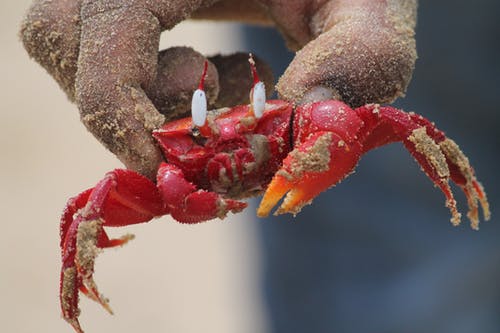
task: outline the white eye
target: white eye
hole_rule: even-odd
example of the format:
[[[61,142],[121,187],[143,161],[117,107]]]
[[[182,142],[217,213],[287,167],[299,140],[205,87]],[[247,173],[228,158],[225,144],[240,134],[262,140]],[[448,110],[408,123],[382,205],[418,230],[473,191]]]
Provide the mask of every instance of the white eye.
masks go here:
[[[253,88],[252,105],[254,113],[256,118],[261,118],[263,114],[265,108],[266,98],[265,87],[264,83],[259,81],[255,84]]]
[[[197,126],[200,127],[204,125],[206,120],[207,112],[207,102],[205,93],[202,89],[197,89],[194,93],[192,99],[191,107],[193,123]]]

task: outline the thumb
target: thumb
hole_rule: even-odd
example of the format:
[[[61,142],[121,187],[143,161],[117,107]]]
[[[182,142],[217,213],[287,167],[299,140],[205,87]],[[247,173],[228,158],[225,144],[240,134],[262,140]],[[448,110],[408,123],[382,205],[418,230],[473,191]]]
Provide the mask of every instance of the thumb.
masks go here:
[[[374,2],[368,1],[361,5],[354,6],[348,2],[343,6],[325,6],[324,11],[332,11],[328,13],[320,12],[316,16],[325,18],[321,23],[324,32],[304,46],[297,54],[277,84],[277,91],[283,99],[299,102],[305,102],[322,99],[337,98],[353,106],[357,106],[372,102],[384,103],[392,101],[403,94],[410,80],[416,58],[414,34],[416,1],[400,1]]]

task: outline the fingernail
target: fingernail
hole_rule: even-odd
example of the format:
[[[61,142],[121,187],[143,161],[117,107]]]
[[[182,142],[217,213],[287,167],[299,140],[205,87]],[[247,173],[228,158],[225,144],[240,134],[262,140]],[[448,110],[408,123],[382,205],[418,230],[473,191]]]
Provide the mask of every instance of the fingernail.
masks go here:
[[[334,89],[329,87],[321,86],[315,86],[307,91],[304,95],[302,99],[300,100],[300,104],[304,104],[309,103],[326,100],[332,99],[341,100],[340,94]]]

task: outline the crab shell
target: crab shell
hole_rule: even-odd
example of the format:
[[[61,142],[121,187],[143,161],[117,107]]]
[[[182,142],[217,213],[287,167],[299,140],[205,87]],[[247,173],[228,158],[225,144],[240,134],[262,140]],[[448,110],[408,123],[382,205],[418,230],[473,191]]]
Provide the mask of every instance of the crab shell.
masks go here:
[[[281,101],[269,101],[262,117],[258,119],[252,116],[247,105],[209,111],[205,125],[200,128],[194,127],[190,118],[185,118],[165,124],[162,128],[153,132],[153,136],[159,143],[167,161],[181,169],[186,179],[194,184],[199,188],[215,192],[229,198],[236,199],[257,195],[263,191],[281,165],[283,160],[291,149],[291,125],[290,121],[293,108],[291,104]]]

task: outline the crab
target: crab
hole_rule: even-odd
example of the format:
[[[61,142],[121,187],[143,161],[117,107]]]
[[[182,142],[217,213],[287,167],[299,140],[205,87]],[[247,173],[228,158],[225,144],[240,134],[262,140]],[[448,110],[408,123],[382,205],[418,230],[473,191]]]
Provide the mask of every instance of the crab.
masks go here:
[[[103,227],[117,227],[146,222],[169,213],[178,222],[191,224],[225,217],[229,212],[238,213],[248,205],[240,199],[265,193],[256,214],[265,218],[284,196],[284,200],[274,214],[297,213],[318,195],[339,182],[353,172],[362,155],[373,149],[394,142],[402,142],[430,179],[444,194],[453,225],[459,225],[461,218],[449,182],[453,182],[464,191],[469,207],[468,217],[474,230],[478,228],[480,204],[486,221],[491,217],[485,192],[467,158],[456,143],[422,116],[379,104],[368,104],[354,109],[339,100],[325,100],[298,106],[279,100],[266,101],[264,84],[260,81],[252,58],[249,58],[254,81],[250,96],[250,104],[208,111],[204,86],[207,69],[206,62],[199,86],[192,98],[192,117],[169,122],[152,133],[162,150],[166,162],[160,163],[155,182],[131,170],[117,169],[108,173],[95,186],[70,199],[63,213],[60,226],[62,257],[60,298],[63,317],[79,332],[83,332],[79,323],[79,291],[111,312],[108,301],[99,291],[93,279],[95,258],[101,249],[123,245],[131,239],[130,234],[118,239],[110,239]]]

